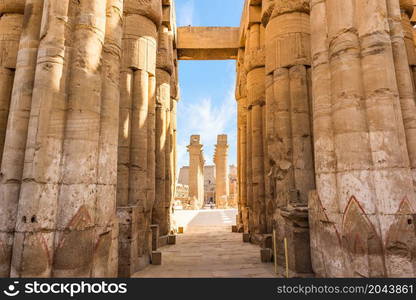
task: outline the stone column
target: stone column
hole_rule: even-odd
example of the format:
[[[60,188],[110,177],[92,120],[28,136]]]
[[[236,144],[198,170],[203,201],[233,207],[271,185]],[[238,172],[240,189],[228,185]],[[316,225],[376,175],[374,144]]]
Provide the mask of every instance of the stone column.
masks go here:
[[[244,68],[244,50],[240,48],[239,53],[237,69],[237,80],[236,97],[238,105],[238,177],[238,186],[239,208],[239,217],[240,223],[245,233],[249,233],[248,224],[247,192],[247,97],[246,74]]]
[[[170,230],[169,215],[170,211],[166,207],[166,203],[171,199],[166,199],[167,191],[169,191],[169,184],[166,180],[169,168],[166,164],[167,160],[166,156],[167,150],[168,127],[167,112],[170,108],[171,95],[171,77],[173,70],[173,52],[172,33],[165,23],[159,28],[159,37],[157,63],[156,77],[157,83],[156,121],[156,194],[155,205],[153,211],[153,223],[159,225],[160,233],[161,236],[167,235]]]
[[[69,277],[114,276],[114,251],[117,227],[114,223],[115,205],[115,180],[104,181],[99,175],[102,170],[116,170],[116,160],[105,160],[105,147],[116,142],[117,137],[109,133],[107,126],[112,126],[119,116],[108,101],[109,97],[118,104],[117,89],[120,60],[119,56],[121,24],[120,17],[122,6],[120,1],[83,1],[77,2],[48,0],[44,8],[39,47],[31,107],[23,172],[13,250],[11,277]],[[102,68],[101,63],[105,56],[106,68]],[[115,53],[107,53],[110,47]],[[70,39],[71,47],[66,46]]]
[[[313,59],[314,129],[317,134],[315,141],[317,184],[317,193],[312,193],[310,199],[310,220],[312,227],[312,251],[314,271],[320,276],[341,276],[378,277],[415,276],[413,252],[415,248],[415,228],[412,219],[414,213],[415,199],[409,153],[409,129],[406,116],[410,108],[400,96],[399,75],[395,71],[398,65],[405,64],[409,75],[407,55],[397,56],[398,44],[404,45],[403,37],[395,33],[401,25],[398,1],[365,2],[348,0],[344,1],[311,1],[312,55]],[[323,155],[318,155],[323,148]]]
[[[0,47],[1,51],[0,66],[0,161],[1,161],[4,148],[4,144],[10,104],[14,78],[15,74],[17,56],[23,23],[23,4],[18,1],[10,6],[6,6],[3,3],[3,9],[0,8],[1,17],[0,18]]]
[[[413,36],[413,27],[410,21],[412,17],[415,5],[413,0],[400,0],[398,4],[397,1],[387,1],[387,5],[390,16],[389,21],[391,30],[390,34],[393,48],[393,52],[396,76],[402,111],[408,151],[414,184],[416,184],[416,115],[415,90],[416,84],[415,80],[416,56],[416,51]]]
[[[8,277],[10,273],[10,262],[12,253],[13,239],[16,221],[19,193],[22,177],[27,132],[32,90],[26,88],[33,84],[39,34],[41,11],[43,7],[43,1],[18,1],[10,0],[0,3],[0,11],[3,15],[0,19],[0,30],[4,36],[0,46],[3,50],[1,71],[2,77],[0,87],[0,155],[1,172],[0,185],[0,205],[3,209],[0,215],[0,277]],[[27,20],[26,25],[22,27],[25,2],[33,7],[31,15],[26,15]]]
[[[247,74],[247,83],[249,115],[251,134],[250,138],[251,142],[250,148],[251,153],[252,209],[253,234],[259,234],[266,233],[266,217],[265,194],[264,167],[263,121],[263,107],[265,104],[265,88],[264,45],[264,29],[260,23],[250,23],[247,30],[245,53],[245,66]]]
[[[117,215],[117,175],[118,139],[119,114],[114,112],[118,112],[120,103],[120,77],[122,49],[122,25],[123,0],[108,0],[106,10],[106,30],[103,50],[102,61],[103,64],[101,73],[102,79],[102,96],[99,145],[97,198],[101,201],[97,205],[97,210],[96,214],[100,216],[98,224],[100,232],[95,248],[97,254],[102,251],[103,255],[94,255],[92,277],[98,278],[107,277],[118,277],[119,247],[119,227]]]
[[[171,133],[170,131],[171,137],[171,163],[170,167],[171,177],[171,197],[170,210],[175,198],[176,193],[177,177],[177,105],[180,98],[180,94],[178,76],[178,69],[177,50],[175,50],[174,57],[174,70],[172,74],[171,81]]]
[[[189,165],[189,196],[191,205],[191,209],[202,209],[204,202],[204,165],[203,146],[200,142],[200,136],[194,135],[190,139],[190,144],[188,147],[188,151],[190,156]]]
[[[254,232],[254,221],[253,198],[253,189],[252,166],[252,129],[251,122],[252,116],[251,118],[252,112],[251,107],[248,103],[248,98],[246,104],[247,109],[246,112],[246,119],[247,117],[246,124],[247,124],[246,129],[246,170],[247,199],[248,223],[248,233]]]
[[[148,246],[148,234],[151,223],[151,213],[154,199],[147,199],[149,187],[148,180],[149,174],[153,173],[152,169],[148,171],[149,135],[149,125],[151,130],[153,125],[149,123],[149,106],[152,110],[153,96],[156,88],[152,81],[156,74],[156,64],[158,29],[161,23],[162,11],[161,0],[148,1],[145,5],[134,0],[124,0],[123,48],[120,95],[121,93],[119,132],[118,177],[118,190],[117,197],[118,215],[121,223],[119,245],[120,256],[119,261],[119,277],[128,277],[150,263],[150,256],[151,250]]]
[[[315,189],[314,166],[312,143],[311,115],[310,108],[312,102],[308,84],[308,72],[310,62],[309,0],[294,0],[289,3],[281,0],[271,1],[269,8],[264,8],[263,22],[266,26],[266,69],[267,79],[266,106],[268,155],[271,168],[270,175],[275,211],[275,226],[277,230],[278,264],[285,265],[284,244],[285,237],[289,246],[289,251],[295,253],[291,261],[303,259],[302,263],[291,264],[291,276],[306,276],[312,273],[309,252],[298,254],[300,249],[309,249],[309,228],[303,219],[307,219],[308,192]],[[298,235],[304,235],[303,239],[296,239],[292,230],[296,230]],[[302,221],[296,220],[302,215]],[[299,255],[306,256],[302,259]]]
[[[229,147],[228,142],[227,135],[218,135],[217,142],[215,150],[214,161],[216,169],[216,207],[221,209],[228,208],[228,198],[230,194],[229,187],[229,177],[228,154]]]
[[[165,156],[165,191],[164,206],[166,222],[170,224],[171,205],[172,197],[172,184],[173,180],[172,176],[173,158],[172,146],[173,140],[172,142],[173,135],[171,119],[171,113],[173,101],[171,97],[167,103],[166,108],[166,133]]]
[[[156,76],[151,76],[149,79],[149,96],[148,119],[148,135],[147,168],[147,184],[148,188],[146,197],[150,211],[150,219],[152,218],[152,214],[153,208],[155,204],[156,184],[156,125]]]

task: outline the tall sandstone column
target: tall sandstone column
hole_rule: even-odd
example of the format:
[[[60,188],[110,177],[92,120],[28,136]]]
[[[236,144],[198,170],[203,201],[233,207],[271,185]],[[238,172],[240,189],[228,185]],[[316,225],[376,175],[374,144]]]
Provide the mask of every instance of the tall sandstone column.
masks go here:
[[[116,162],[115,155],[117,142],[116,125],[118,121],[118,102],[121,36],[121,23],[122,1],[115,0],[101,1],[63,1],[48,0],[43,7],[41,1],[27,1],[25,10],[28,29],[24,29],[18,57],[18,69],[15,74],[23,79],[14,87],[9,125],[25,116],[26,111],[30,111],[29,124],[24,122],[18,127],[8,127],[16,136],[6,133],[6,150],[17,145],[16,164],[6,172],[16,177],[12,194],[7,183],[2,181],[2,190],[8,191],[3,199],[10,210],[12,220],[16,220],[10,276],[17,277],[110,277],[117,275],[117,222],[115,217],[116,191]],[[27,85],[23,88],[23,83],[33,86],[33,93],[27,93]],[[24,167],[20,154],[25,152]],[[26,147],[22,146],[21,140],[26,140]],[[39,35],[43,39],[37,44]]]
[[[248,162],[252,165],[248,167],[248,177],[251,173],[251,184],[252,194],[249,203],[251,202],[250,217],[250,222],[252,222],[252,234],[259,234],[266,233],[267,228],[266,221],[265,189],[264,172],[264,153],[263,130],[263,111],[265,103],[265,58],[264,53],[265,31],[261,24],[253,22],[248,24],[246,36],[245,59],[244,61],[247,74],[247,102],[249,113],[248,121],[249,123],[248,129],[250,130],[248,139],[251,141],[249,145],[250,149],[248,155],[252,155]]]
[[[367,1],[356,1],[312,0],[311,8],[312,55],[313,59],[314,135],[317,192],[310,195],[311,248],[314,273],[324,277],[414,277],[415,228],[413,219],[415,202],[411,164],[413,103],[404,96],[403,76],[410,77],[409,62],[404,47],[399,0]],[[397,74],[398,69],[403,70],[404,74]]]
[[[219,135],[217,138],[217,143],[215,148],[214,161],[216,169],[216,207],[221,209],[228,208],[228,198],[230,194],[229,187],[229,177],[228,154],[229,147],[228,142],[227,135]]]
[[[155,205],[153,211],[153,223],[159,225],[160,235],[165,237],[170,231],[170,205],[171,199],[168,197],[170,188],[168,179],[169,177],[169,165],[166,164],[171,160],[167,156],[170,145],[168,140],[169,136],[170,120],[168,118],[168,111],[170,117],[171,93],[171,78],[173,70],[173,33],[169,28],[168,24],[163,23],[159,30],[159,37],[157,62],[156,77],[157,84],[156,119],[156,194]]]
[[[20,1],[10,0],[0,3],[0,11],[2,15],[0,19],[0,30],[3,36],[0,46],[2,50],[1,66],[0,103],[0,159],[1,167],[0,190],[0,205],[3,209],[0,215],[0,277],[8,277],[10,273],[10,262],[12,254],[13,239],[16,221],[19,193],[22,177],[24,156],[32,92],[31,86],[33,85],[40,26],[40,20],[44,1]],[[27,22],[23,24],[25,2],[32,7],[31,13],[25,15]]]
[[[0,47],[1,51],[0,64],[0,160],[1,162],[3,151],[7,124],[10,105],[17,58],[18,49],[23,25],[24,1],[4,1],[0,7],[0,11],[1,15],[0,20]]]
[[[162,13],[162,5],[160,0],[153,0],[144,2],[135,0],[124,0],[122,65],[121,76],[119,133],[117,210],[120,221],[119,258],[119,277],[128,277],[150,263],[149,237],[153,199],[149,198],[147,177],[153,173],[148,168],[148,157],[149,143],[148,130],[153,126],[149,121],[149,108],[154,100],[155,87],[152,81],[156,75],[156,64],[158,29],[161,23]]]
[[[203,146],[200,142],[200,136],[194,135],[190,139],[190,145],[188,146],[189,158],[189,196],[191,205],[191,209],[202,209],[204,202],[204,165]]]
[[[277,0],[268,2],[268,6],[263,7],[263,22],[266,26],[266,61],[267,89],[266,93],[267,143],[269,160],[271,168],[269,175],[271,183],[274,206],[274,221],[277,233],[278,261],[279,265],[285,265],[285,254],[284,239],[287,239],[289,262],[290,276],[307,276],[312,273],[309,250],[309,235],[307,207],[309,192],[315,189],[311,117],[311,97],[309,84],[310,54],[309,0],[296,0],[292,1]]]
[[[248,219],[247,196],[247,89],[246,74],[244,68],[244,49],[239,50],[237,69],[237,78],[236,97],[238,105],[238,183],[239,191],[238,189],[239,205],[239,219],[240,223],[239,226],[242,226],[244,233],[249,233],[248,225],[249,219]]]

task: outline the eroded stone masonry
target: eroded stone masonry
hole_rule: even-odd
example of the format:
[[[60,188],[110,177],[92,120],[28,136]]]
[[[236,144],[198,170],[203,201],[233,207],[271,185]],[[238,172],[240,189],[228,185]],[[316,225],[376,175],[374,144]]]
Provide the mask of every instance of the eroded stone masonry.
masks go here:
[[[179,98],[178,59],[235,59],[237,63],[236,99],[238,103],[238,224],[235,230],[243,233],[243,239],[260,245],[263,260],[267,260],[267,253],[277,253],[275,259],[284,275],[310,277],[416,277],[416,198],[416,60],[413,0],[246,0],[240,28],[218,27],[177,27],[173,0],[1,0],[0,8],[0,277],[128,277],[149,264],[161,262],[158,247],[174,242],[171,216],[176,186],[176,108]],[[222,181],[227,181],[227,140],[219,136],[215,162]],[[200,142],[191,140],[190,148],[201,160]],[[229,195],[228,184],[219,183],[218,192],[223,197]]]

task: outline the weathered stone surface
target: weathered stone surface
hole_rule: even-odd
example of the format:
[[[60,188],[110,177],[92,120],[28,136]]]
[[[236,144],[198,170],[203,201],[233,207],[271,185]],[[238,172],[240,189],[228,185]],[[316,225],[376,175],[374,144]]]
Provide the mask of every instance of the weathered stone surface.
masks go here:
[[[349,0],[246,0],[240,28],[212,27],[185,27],[177,29],[173,0],[0,0],[0,277],[128,277],[150,264],[162,264],[158,247],[176,242],[171,219],[177,176],[177,103],[179,99],[178,59],[237,59],[236,98],[238,102],[238,199],[232,198],[237,182],[228,183],[227,142],[223,135],[219,137],[215,159],[217,166],[217,207],[225,207],[238,204],[237,224],[233,230],[243,233],[243,241],[261,246],[261,260],[271,261],[272,231],[277,253],[276,262],[282,267],[288,263],[289,277],[415,277],[415,272],[416,92],[416,66],[414,0],[365,1]],[[202,145],[198,141],[189,146],[191,156],[194,208],[203,208],[204,194]]]
[[[229,147],[228,142],[227,135],[219,135],[217,138],[217,142],[215,150],[214,158],[214,162],[216,166],[216,207],[223,209],[229,207],[229,197],[230,193],[229,188],[229,179],[228,156],[228,151]]]
[[[161,265],[162,263],[162,252],[158,251],[153,251],[152,253],[152,257],[151,261],[152,265]]]
[[[178,27],[178,58],[182,60],[215,60],[236,59],[240,43],[239,38],[239,28],[229,27]]]
[[[205,162],[203,152],[203,146],[200,142],[200,136],[195,135],[190,137],[190,145],[188,146],[189,158],[189,179],[190,177],[189,186],[189,204],[192,209],[202,209],[204,202],[204,166]]]
[[[398,215],[402,214],[412,217],[407,203],[414,203],[414,192],[411,161],[413,146],[412,112],[414,105],[414,95],[402,31],[399,1],[389,1],[390,4],[347,1],[338,2],[328,1],[311,1],[311,28],[312,36],[314,120],[317,193],[310,196],[310,208],[312,259],[314,271],[320,276],[337,277],[377,277],[414,276],[414,271],[407,267],[414,263],[412,258],[387,242],[387,236],[403,224]],[[413,243],[403,242],[408,252],[414,247]],[[414,225],[409,222],[404,232]]]

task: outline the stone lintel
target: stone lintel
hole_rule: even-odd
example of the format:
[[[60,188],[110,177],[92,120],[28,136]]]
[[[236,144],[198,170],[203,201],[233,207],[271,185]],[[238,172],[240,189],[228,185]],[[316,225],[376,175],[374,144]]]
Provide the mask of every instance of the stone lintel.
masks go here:
[[[183,60],[223,60],[236,59],[238,54],[239,42],[239,27],[193,27],[190,26],[186,27],[178,27],[178,59]]]

